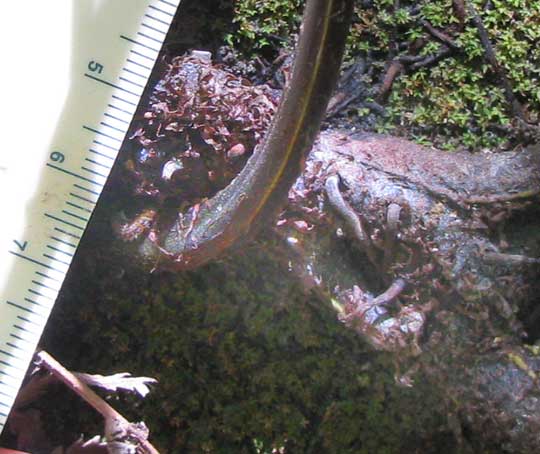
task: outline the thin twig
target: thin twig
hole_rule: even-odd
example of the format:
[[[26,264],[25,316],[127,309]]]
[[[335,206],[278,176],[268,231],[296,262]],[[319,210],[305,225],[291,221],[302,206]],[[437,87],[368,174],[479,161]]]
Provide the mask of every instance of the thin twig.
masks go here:
[[[403,71],[404,67],[400,60],[393,60],[390,64],[385,74],[381,87],[377,96],[377,100],[383,102],[387,99],[390,92],[393,84],[398,75]]]
[[[431,35],[444,44],[451,48],[455,50],[459,50],[460,49],[459,45],[446,34],[438,30],[428,21],[424,19],[419,22]]]
[[[536,264],[540,264],[540,258],[529,257],[524,255],[518,254],[511,254],[492,252],[487,252],[483,254],[483,258],[488,262],[493,263],[497,263],[506,265],[510,266],[514,265],[516,266],[523,265]]]
[[[495,51],[489,38],[488,33],[480,16],[473,5],[470,1],[466,1],[465,3],[472,22],[478,32],[479,38],[484,50],[484,58],[489,64],[503,88],[504,94],[507,101],[510,105],[514,116],[521,120],[526,121],[522,106],[514,95],[512,86],[503,67],[499,63],[496,57]]]
[[[463,0],[452,0],[452,7],[454,14],[457,18],[459,22],[459,30],[463,30],[466,18],[466,8],[465,8]]]
[[[396,278],[392,283],[387,289],[387,290],[378,296],[373,300],[373,305],[387,305],[393,302],[404,290],[407,285],[407,281],[402,278]]]
[[[509,202],[519,200],[534,198],[540,196],[540,188],[533,188],[525,191],[507,194],[498,195],[498,194],[482,196],[474,196],[468,197],[463,199],[463,202],[469,204],[489,204]]]
[[[431,66],[437,63],[444,58],[445,58],[453,53],[452,49],[445,45],[442,45],[442,48],[437,52],[433,54],[427,56],[423,59],[411,65],[406,69],[409,71],[415,71],[423,67]]]

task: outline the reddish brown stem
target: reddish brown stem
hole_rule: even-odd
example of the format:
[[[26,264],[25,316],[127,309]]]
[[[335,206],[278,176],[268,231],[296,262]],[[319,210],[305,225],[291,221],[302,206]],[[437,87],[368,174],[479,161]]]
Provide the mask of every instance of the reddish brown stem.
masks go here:
[[[392,87],[394,81],[398,75],[402,72],[404,68],[402,63],[397,60],[393,60],[387,70],[377,97],[378,101],[384,101],[387,99]]]
[[[461,30],[463,29],[466,19],[467,15],[465,6],[463,0],[453,0],[452,3],[452,7],[455,15],[459,21],[460,29]]]
[[[423,27],[434,37],[438,40],[447,45],[447,46],[456,50],[460,47],[446,34],[436,29],[431,23],[426,20],[421,20],[420,22]]]
[[[489,38],[488,33],[480,16],[470,1],[466,1],[466,5],[473,24],[477,29],[480,41],[484,49],[484,59],[488,62],[499,81],[502,86],[506,100],[511,107],[514,116],[524,121],[526,120],[522,107],[513,92],[512,86],[503,68],[499,63],[496,57],[495,51]]]

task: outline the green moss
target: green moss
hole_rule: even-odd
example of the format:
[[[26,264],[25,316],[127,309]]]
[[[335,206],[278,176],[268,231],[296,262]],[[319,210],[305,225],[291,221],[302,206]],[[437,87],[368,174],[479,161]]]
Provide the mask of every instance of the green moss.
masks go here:
[[[457,26],[459,21],[453,14],[452,1],[440,0],[423,4],[420,16],[453,38],[461,50],[450,58],[443,59],[434,66],[411,72],[398,78],[395,83],[388,104],[388,117],[380,122],[379,129],[386,131],[403,129],[414,136],[433,141],[449,149],[462,145],[470,148],[495,147],[508,138],[507,127],[511,124],[512,113],[493,71],[483,60],[483,50],[475,27],[468,25],[461,32]],[[526,107],[532,119],[536,118],[540,109],[539,94],[540,54],[538,50],[540,7],[536,2],[519,1],[513,2],[495,2],[492,9],[482,8],[483,2],[476,1],[476,6],[481,15],[495,49],[498,60],[507,74],[515,94]],[[400,28],[404,22],[402,13],[392,11],[392,7],[384,2],[376,2],[374,10],[358,11],[359,24],[369,23],[368,27],[356,27],[351,40],[370,43],[368,51],[384,53],[393,33],[398,35],[398,42],[408,35],[409,43],[414,39],[430,38],[429,44],[422,47],[419,55],[429,55],[437,52],[441,46],[416,24],[408,22],[409,29],[405,31]],[[409,49],[399,52],[406,55]]]
[[[512,123],[512,113],[492,70],[483,60],[483,51],[476,28],[466,21],[464,29],[460,30],[458,18],[454,15],[451,0],[436,0],[421,4],[420,15],[414,18],[409,9],[417,2],[405,1],[400,3],[400,8],[394,11],[394,1],[376,0],[371,8],[356,7],[348,43],[347,59],[352,60],[359,54],[369,54],[376,69],[368,84],[374,85],[384,73],[384,63],[390,59],[390,46],[397,42],[408,44],[393,56],[415,53],[410,49],[424,42],[417,54],[427,56],[436,53],[442,47],[418,22],[423,19],[452,38],[460,47],[460,51],[434,65],[402,75],[396,80],[387,104],[387,116],[380,119],[377,127],[380,132],[399,132],[448,149],[464,146],[473,149],[498,146],[510,138],[508,131]],[[507,1],[493,1],[493,8],[483,8],[484,2],[474,0],[475,7],[480,13],[495,49],[499,62],[508,76],[515,94],[525,107],[532,121],[538,118],[540,110],[540,3],[523,0]],[[254,50],[278,45],[266,39],[270,33],[288,38],[297,30],[299,2],[242,0],[237,3],[235,20],[239,30],[229,38],[235,43]]]
[[[276,44],[287,42],[291,39],[299,24],[302,1],[298,0],[240,0],[235,3],[235,17],[233,21],[236,26],[236,32],[228,35],[226,39],[230,44],[250,53],[275,48]]]
[[[143,402],[121,399],[113,404],[128,417],[135,420],[143,419],[152,429],[152,439],[163,452],[268,453],[275,447],[286,446],[287,452],[370,453],[398,452],[414,440],[430,439],[443,422],[436,403],[420,406],[421,389],[405,390],[394,386],[394,367],[384,356],[373,352],[352,332],[341,325],[330,307],[302,293],[285,269],[260,250],[255,249],[224,264],[215,264],[195,273],[171,274],[140,274],[115,254],[104,231],[91,232],[82,244],[45,335],[44,345],[67,366],[76,370],[100,373],[126,372],[158,378],[159,384]]]

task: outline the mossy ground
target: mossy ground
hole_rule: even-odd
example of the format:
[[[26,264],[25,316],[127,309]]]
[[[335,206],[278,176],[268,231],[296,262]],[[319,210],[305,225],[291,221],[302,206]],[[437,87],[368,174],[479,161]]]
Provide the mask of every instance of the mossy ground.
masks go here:
[[[149,397],[138,403],[136,399],[114,399],[113,404],[130,419],[146,421],[152,431],[152,439],[162,452],[255,453],[271,452],[272,448],[286,446],[286,452],[364,453],[439,452],[440,444],[452,446],[451,436],[444,430],[444,411],[421,386],[411,389],[398,388],[394,382],[394,367],[387,357],[373,352],[351,331],[344,329],[329,306],[313,297],[306,297],[285,269],[269,257],[263,249],[253,247],[223,263],[212,265],[193,273],[178,274],[143,274],[118,254],[107,224],[98,221],[92,226],[78,252],[45,334],[43,346],[70,368],[103,374],[124,371],[157,378],[159,383]],[[78,430],[99,430],[89,408],[86,415],[79,404]],[[64,403],[63,415],[70,414],[70,404]]]
[[[433,143],[448,150],[463,147],[473,150],[488,147],[512,147],[518,138],[513,132],[513,114],[505,98],[501,85],[489,64],[483,59],[483,49],[476,29],[467,18],[462,24],[454,11],[452,0],[438,0],[426,2],[401,1],[397,10],[392,0],[357,2],[349,41],[347,60],[352,60],[360,56],[370,58],[376,70],[364,81],[369,85],[380,83],[388,61],[407,55],[428,56],[438,53],[443,45],[427,32],[421,21],[426,21],[454,41],[459,49],[436,64],[407,72],[396,79],[386,106],[386,115],[378,119],[377,131],[406,135],[422,143]],[[482,18],[499,61],[513,88],[514,93],[525,109],[529,121],[538,122],[540,107],[540,3],[524,0],[487,2],[474,0],[473,4]],[[227,39],[247,52],[268,52],[276,46],[276,37],[281,38],[281,43],[288,42],[298,28],[298,1],[272,0],[268,1],[242,0],[236,3],[234,20],[237,28]],[[349,116],[358,120],[369,113],[369,109],[361,108],[349,111]]]
[[[409,390],[394,385],[394,367],[384,355],[374,353],[354,334],[337,322],[335,315],[323,302],[304,295],[283,268],[258,248],[223,263],[214,264],[193,274],[144,274],[122,256],[108,224],[115,209],[114,192],[105,195],[78,252],[43,340],[43,346],[71,369],[104,374],[122,371],[155,377],[160,381],[151,395],[142,402],[122,398],[113,403],[131,420],[143,419],[152,431],[152,438],[163,452],[262,453],[285,445],[288,453],[456,453],[452,436],[446,431],[444,410],[420,384]],[[406,130],[420,141],[446,142],[449,148],[464,145],[472,148],[498,144],[506,139],[494,125],[505,126],[511,122],[509,110],[486,65],[482,61],[474,30],[469,26],[457,37],[465,51],[436,65],[398,78],[387,106],[388,116],[379,121],[380,130]],[[518,96],[533,116],[539,110],[540,96],[538,89],[538,16],[540,7],[536,2],[491,2],[496,8],[481,12]],[[269,57],[289,39],[298,23],[298,2],[241,0],[236,3],[235,30],[227,39],[245,51],[261,52]],[[409,22],[406,12],[392,10],[393,2],[377,1],[369,8],[357,11],[350,41],[349,60],[361,52],[379,57],[382,72],[390,36],[398,30],[410,39],[425,32]],[[186,6],[196,12],[190,28],[179,28],[167,46],[170,53],[196,45],[213,34],[212,38],[231,32],[225,21],[207,22],[217,11],[231,13],[228,2],[220,2],[213,15],[201,13],[202,3],[186,1]],[[443,28],[453,24],[450,1],[425,2],[421,14],[435,26]],[[95,418],[70,416],[70,429],[100,431]],[[436,51],[436,43],[422,52]]]

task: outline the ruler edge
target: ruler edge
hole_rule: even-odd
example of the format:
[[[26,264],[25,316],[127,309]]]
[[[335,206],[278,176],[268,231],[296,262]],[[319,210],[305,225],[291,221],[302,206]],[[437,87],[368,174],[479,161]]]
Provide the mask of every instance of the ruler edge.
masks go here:
[[[142,15],[136,28],[138,37],[133,38],[120,34],[117,38],[130,42],[132,48],[125,53],[126,56],[138,45],[137,53],[147,55],[150,51],[154,54],[144,82],[139,88],[138,93],[130,89],[131,95],[136,97],[129,120],[119,140],[115,135],[118,144],[113,156],[110,156],[111,164],[106,173],[99,175],[102,184],[91,183],[100,187],[94,191],[95,200],[83,226],[73,223],[80,228],[80,233],[74,242],[76,246],[71,257],[65,261],[64,269],[56,269],[50,266],[56,259],[38,260],[11,249],[3,252],[14,255],[18,259],[27,260],[38,266],[53,270],[57,275],[58,289],[49,287],[46,297],[43,293],[40,298],[46,298],[53,301],[41,311],[33,313],[42,319],[41,323],[30,317],[26,323],[38,325],[38,329],[30,332],[36,336],[32,341],[20,336],[13,337],[31,345],[26,348],[20,347],[17,341],[0,343],[0,434],[2,433],[17,395],[31,363],[38,344],[70,267],[74,256],[107,180],[114,164],[138,107],[158,60],[181,0],[147,0],[145,6],[141,6]],[[119,91],[124,91],[122,78],[125,74],[129,58],[125,57],[122,67],[114,74],[115,81],[111,82],[104,79],[96,81],[111,86],[110,92],[101,114],[100,127],[89,129],[95,137],[105,134],[100,129],[108,127],[102,124],[110,108],[111,101]],[[167,27],[162,32],[163,36],[159,44],[151,34],[142,32],[146,16]],[[48,162],[41,173],[51,170],[61,171],[77,181],[83,176]],[[3,300],[0,304],[9,304],[25,314],[29,308],[20,303]],[[28,274],[28,290],[21,289],[21,296],[29,292],[35,271],[31,268]],[[19,316],[14,311],[14,316],[6,321],[0,321],[3,326],[8,326]],[[86,157],[90,153],[90,149],[83,149],[79,154]],[[48,146],[44,148],[43,154],[51,152],[52,148]],[[8,337],[14,335],[12,325]],[[79,77],[90,77],[86,72]],[[8,369],[15,369],[15,372],[8,373]],[[28,219],[24,228],[28,231]],[[45,278],[50,279],[49,275],[42,274]],[[32,220],[39,219],[37,214]],[[94,170],[89,165],[90,173]],[[131,82],[125,82],[128,86]],[[65,199],[62,206],[66,204]],[[7,382],[6,377],[10,378]]]

